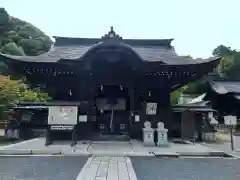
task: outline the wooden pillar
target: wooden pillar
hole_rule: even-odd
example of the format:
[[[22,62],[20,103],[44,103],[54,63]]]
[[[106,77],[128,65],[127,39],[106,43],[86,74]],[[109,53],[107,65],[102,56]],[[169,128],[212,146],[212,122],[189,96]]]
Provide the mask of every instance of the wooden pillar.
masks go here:
[[[88,94],[87,92],[88,96],[87,101],[88,101],[87,114],[88,118],[87,116],[87,127],[86,129],[88,134],[92,132],[93,128],[92,125],[93,127],[93,113],[94,115],[93,109],[94,111],[93,106],[94,103],[95,89],[94,77],[91,72],[90,74],[90,78],[89,81],[90,81],[88,85],[89,85],[88,88]]]
[[[128,103],[130,104],[129,111],[129,134],[131,137],[134,129],[133,125],[134,126],[135,110],[135,92],[133,87],[129,87],[128,91],[129,97],[130,102]]]
[[[72,147],[76,145],[77,143],[77,129],[76,125],[75,125],[72,131],[72,141],[71,145]]]
[[[52,135],[51,130],[49,125],[46,130],[46,136],[45,134],[46,137],[45,142],[45,146],[47,146],[51,144],[52,144]]]
[[[137,105],[139,106],[138,108],[140,109],[137,109],[136,100],[137,97],[136,96],[137,91],[134,87],[130,87],[128,92],[129,92],[130,103],[129,116],[129,135],[132,139],[133,138],[141,139],[142,126],[143,122],[142,121],[144,120],[145,116],[142,109],[142,105]],[[139,115],[140,117],[140,118],[139,122],[135,122],[135,115]]]

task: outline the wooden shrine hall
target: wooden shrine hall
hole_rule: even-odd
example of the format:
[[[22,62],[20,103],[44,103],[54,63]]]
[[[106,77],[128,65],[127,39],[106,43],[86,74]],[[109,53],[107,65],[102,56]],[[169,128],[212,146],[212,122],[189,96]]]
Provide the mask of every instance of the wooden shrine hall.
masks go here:
[[[183,57],[177,55],[171,43],[174,39],[123,39],[111,28],[109,32],[100,38],[85,38],[55,37],[55,43],[49,52],[36,56],[14,56],[1,54],[1,59],[15,72],[24,75],[32,87],[38,87],[43,91],[47,92],[55,101],[67,102],[71,103],[78,102],[79,107],[78,112],[79,115],[87,115],[87,122],[78,122],[77,127],[79,134],[103,133],[112,134],[127,134],[131,137],[141,137],[143,125],[146,120],[152,122],[152,127],[156,127],[156,123],[160,121],[164,123],[169,132],[169,136],[171,136],[173,120],[172,109],[170,99],[171,92],[212,72],[219,62],[220,58],[216,57],[205,59],[188,60]]]

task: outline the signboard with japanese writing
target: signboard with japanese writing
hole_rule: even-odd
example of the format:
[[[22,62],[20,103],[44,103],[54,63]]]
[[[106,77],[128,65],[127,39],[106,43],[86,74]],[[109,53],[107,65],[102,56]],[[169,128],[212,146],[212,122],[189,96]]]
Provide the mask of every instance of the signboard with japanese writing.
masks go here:
[[[224,116],[224,124],[227,125],[236,125],[237,124],[237,120],[236,116],[227,115],[229,116]]]
[[[146,114],[149,115],[156,115],[157,111],[157,103],[147,103],[146,106]]]
[[[61,124],[64,125],[73,125],[77,124],[77,120],[78,108],[77,106],[51,106],[49,107],[48,118],[48,124],[51,125]]]

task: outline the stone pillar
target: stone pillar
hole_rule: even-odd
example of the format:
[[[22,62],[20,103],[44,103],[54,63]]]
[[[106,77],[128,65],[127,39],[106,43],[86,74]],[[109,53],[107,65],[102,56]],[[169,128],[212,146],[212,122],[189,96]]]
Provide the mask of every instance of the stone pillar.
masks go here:
[[[94,102],[95,90],[95,84],[94,77],[91,72],[90,74],[90,78],[89,80],[90,82],[88,84],[88,93],[87,91],[88,96],[87,101],[88,101],[87,112],[87,118],[86,129],[87,133],[92,131],[93,127],[92,128],[93,124],[93,110],[94,110],[93,106]]]
[[[154,140],[154,130],[151,126],[151,122],[150,121],[146,121],[144,124],[143,133],[143,144],[146,146],[153,146],[155,145]]]
[[[157,137],[158,136],[157,140],[158,138],[157,145],[159,146],[164,145],[168,145],[168,137],[167,135],[168,131],[165,127],[164,129],[164,123],[160,122],[157,124],[157,135],[158,133]]]

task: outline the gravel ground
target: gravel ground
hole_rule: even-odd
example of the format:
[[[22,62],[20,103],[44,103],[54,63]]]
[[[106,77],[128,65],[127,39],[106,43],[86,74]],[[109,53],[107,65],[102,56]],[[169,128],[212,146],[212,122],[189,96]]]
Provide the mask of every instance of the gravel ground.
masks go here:
[[[132,161],[138,180],[240,180],[240,160],[232,159],[220,159],[200,158],[194,159],[190,158],[186,159],[167,159],[155,158],[133,157]]]
[[[79,157],[51,156],[47,157],[47,156],[26,157],[2,156],[0,159],[0,180],[57,180],[75,180],[78,174],[81,170],[87,159],[87,157]]]

